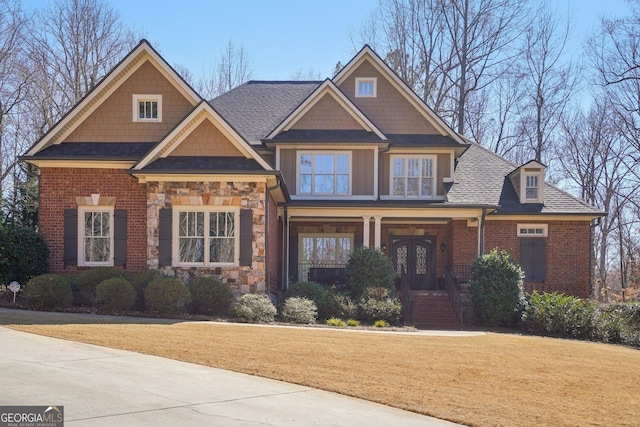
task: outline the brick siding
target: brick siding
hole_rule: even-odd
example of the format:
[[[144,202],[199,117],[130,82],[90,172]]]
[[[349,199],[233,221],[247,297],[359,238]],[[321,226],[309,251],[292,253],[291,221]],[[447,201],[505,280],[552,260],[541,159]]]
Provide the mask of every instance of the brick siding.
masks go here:
[[[73,272],[78,270],[77,266],[64,266],[64,229],[63,225],[64,209],[78,209],[76,197],[87,197],[97,192],[101,197],[115,197],[115,209],[125,209],[127,213],[127,260],[125,270],[131,272],[138,272],[146,269],[146,186],[139,184],[137,179],[128,174],[123,170],[112,169],[56,168],[41,168],[40,173],[40,196],[39,219],[40,232],[47,242],[50,250],[49,271],[54,273]]]

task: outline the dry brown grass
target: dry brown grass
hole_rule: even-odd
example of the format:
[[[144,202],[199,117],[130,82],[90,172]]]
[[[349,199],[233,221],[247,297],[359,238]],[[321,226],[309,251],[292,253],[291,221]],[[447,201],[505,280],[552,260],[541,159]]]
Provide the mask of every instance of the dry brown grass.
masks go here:
[[[345,394],[464,424],[482,426],[598,425],[605,426],[638,425],[640,418],[640,351],[616,346],[564,340],[493,333],[472,337],[432,337],[409,333],[385,334],[309,328],[264,327],[245,325],[188,322],[157,324],[134,323],[127,319],[122,325],[112,318],[93,317],[99,324],[80,324],[75,318],[27,313],[18,320],[15,315],[7,316],[0,310],[0,323],[18,330],[154,355],[271,378]]]

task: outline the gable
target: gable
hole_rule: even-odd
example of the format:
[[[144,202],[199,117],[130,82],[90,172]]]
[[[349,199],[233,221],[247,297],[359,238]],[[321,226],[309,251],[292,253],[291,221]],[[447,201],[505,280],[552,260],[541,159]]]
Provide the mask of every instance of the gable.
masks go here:
[[[440,134],[431,122],[422,114],[416,108],[388,79],[388,78],[375,67],[367,57],[346,75],[341,77],[338,86],[345,95],[386,134]],[[356,78],[375,78],[377,86],[377,97],[363,98],[355,96],[356,84]]]
[[[302,116],[298,120],[290,129],[308,129],[331,130],[344,130],[363,129],[362,125],[356,121],[354,117],[346,111],[344,107],[340,105],[336,99],[327,92]]]
[[[63,142],[148,142],[157,141],[161,138],[183,118],[194,106],[177,89],[150,61],[146,61],[130,76],[96,109],[88,115],[76,129],[66,138]],[[153,94],[162,96],[163,109],[161,122],[132,122],[133,94]]]
[[[203,120],[168,156],[168,157],[179,156],[207,156],[230,157],[245,157],[232,142],[209,120]]]

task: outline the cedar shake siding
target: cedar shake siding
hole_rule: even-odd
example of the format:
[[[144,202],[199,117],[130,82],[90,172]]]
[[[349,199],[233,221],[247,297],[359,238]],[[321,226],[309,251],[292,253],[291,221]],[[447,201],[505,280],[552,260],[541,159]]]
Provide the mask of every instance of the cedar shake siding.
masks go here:
[[[383,132],[387,134],[438,134],[438,132],[394,86],[366,60],[360,66],[353,70],[339,87],[344,94]],[[377,77],[377,96],[373,98],[365,98],[355,97],[355,81],[356,77]]]
[[[39,220],[40,232],[50,248],[49,271],[53,273],[75,272],[86,267],[78,267],[77,263],[64,265],[64,225],[62,220],[66,210],[78,211],[78,198],[88,198],[93,194],[100,194],[101,200],[115,199],[115,210],[124,210],[126,214],[126,259],[119,268],[135,273],[146,269],[146,195],[145,186],[138,183],[138,180],[122,170],[103,169],[41,168],[40,173],[40,201]]]
[[[145,142],[158,141],[182,119],[194,106],[149,62],[148,60],[112,94],[64,140],[68,142]],[[133,94],[162,95],[162,122],[133,122]]]
[[[334,130],[361,130],[362,126],[329,94],[325,94],[309,111],[292,126],[292,129]]]
[[[169,156],[208,156],[231,157],[244,157],[242,153],[226,138],[214,124],[207,120],[205,120],[182,141],[179,146],[174,149]]]

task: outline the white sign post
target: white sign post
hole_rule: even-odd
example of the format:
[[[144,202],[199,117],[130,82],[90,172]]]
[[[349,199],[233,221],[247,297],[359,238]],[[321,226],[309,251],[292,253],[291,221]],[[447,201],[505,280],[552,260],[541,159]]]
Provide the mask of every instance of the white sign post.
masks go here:
[[[13,293],[13,301],[14,305],[16,301],[16,296],[17,292],[19,292],[21,288],[21,285],[16,281],[14,281],[9,284],[9,288]]]

